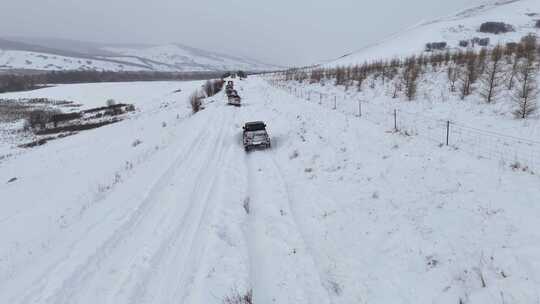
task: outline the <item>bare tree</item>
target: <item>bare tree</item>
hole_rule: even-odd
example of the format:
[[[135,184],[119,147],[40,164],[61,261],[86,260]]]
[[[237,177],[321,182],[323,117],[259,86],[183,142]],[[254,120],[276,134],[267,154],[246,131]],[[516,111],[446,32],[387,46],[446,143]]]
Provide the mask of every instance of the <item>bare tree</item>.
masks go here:
[[[374,89],[376,86],[376,81],[378,77],[378,74],[374,73],[376,74],[373,74],[370,80],[369,88]]]
[[[394,98],[394,99],[398,97],[398,93],[402,91],[402,89],[404,81],[401,75],[397,77],[394,82],[394,86],[393,91],[392,98]]]
[[[324,76],[324,71],[321,69],[314,69],[316,70],[312,70],[310,77],[310,82],[311,84],[316,83],[320,83],[322,79]]]
[[[495,101],[499,93],[502,82],[503,77],[502,70],[503,65],[502,63],[503,51],[502,46],[498,45],[492,50],[489,62],[485,68],[485,72],[481,79],[481,90],[480,94],[484,99],[487,103],[491,103]]]
[[[527,36],[522,42],[524,46],[524,57],[521,61],[518,66],[516,78],[517,84],[513,92],[513,98],[517,105],[517,108],[513,114],[518,118],[524,119],[537,110],[538,85],[536,78],[538,72],[538,68],[536,60],[537,58],[537,49],[536,38],[532,36]]]
[[[447,73],[450,86],[450,91],[452,92],[456,92],[456,83],[459,78],[460,74],[459,76],[460,71],[459,67],[454,64],[449,64],[448,67]]]
[[[419,67],[413,57],[406,64],[403,70],[402,76],[403,82],[403,86],[405,91],[405,95],[408,100],[414,100],[416,96],[417,90],[417,80],[420,72]]]
[[[335,85],[344,85],[346,80],[346,72],[345,68],[339,67],[338,67],[335,72],[336,73],[335,78],[336,78]]]
[[[460,82],[461,99],[464,99],[472,93],[472,84],[476,81],[477,77],[477,63],[476,65],[477,58],[477,54],[472,51],[468,51],[465,56],[465,63],[466,61],[465,67],[460,74],[461,77],[459,78]]]
[[[517,107],[513,114],[518,118],[525,119],[531,114],[537,111],[537,105],[538,89],[536,79],[537,69],[530,60],[525,60],[520,66],[518,70],[517,79],[518,84],[516,86],[513,92],[513,98],[516,103]]]
[[[514,88],[515,78],[517,74],[519,65],[519,60],[518,55],[515,54],[511,55],[511,65],[510,70],[507,75],[507,88],[508,90],[512,90]]]
[[[359,92],[362,91],[362,87],[363,83],[366,79],[368,75],[367,74],[367,73],[364,68],[361,72],[360,70],[357,80],[357,88]]]
[[[477,64],[477,71],[478,75],[480,75],[484,74],[488,57],[488,52],[487,48],[484,47],[479,51],[476,62]]]

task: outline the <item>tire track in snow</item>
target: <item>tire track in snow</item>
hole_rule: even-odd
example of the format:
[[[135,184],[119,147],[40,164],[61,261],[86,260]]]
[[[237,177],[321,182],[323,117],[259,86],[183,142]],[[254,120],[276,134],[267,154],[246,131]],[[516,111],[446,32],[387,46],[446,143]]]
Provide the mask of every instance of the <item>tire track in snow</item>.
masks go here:
[[[307,240],[305,231],[299,223],[297,219],[298,217],[292,204],[291,194],[290,189],[290,185],[287,181],[282,169],[278,162],[275,159],[274,155],[272,155],[272,160],[277,172],[279,173],[279,177],[284,187],[287,194],[288,202],[288,209],[291,215],[292,220],[294,224],[297,229],[307,256],[312,262],[317,275],[319,281],[322,287],[326,290],[326,294],[328,299],[330,303],[333,303],[332,299],[331,292],[336,293],[336,290],[332,290],[336,286],[330,286],[336,282],[332,282],[321,270],[320,263],[319,259],[316,258],[316,254],[314,254],[312,246]],[[314,187],[309,187],[311,191],[320,192]]]
[[[71,285],[75,282],[76,289],[72,291],[68,297],[65,296],[63,291],[59,296],[61,297],[59,298],[54,297],[52,303],[72,303],[71,297],[75,297],[80,294],[80,290],[76,290],[86,285],[85,281],[96,278],[92,270],[82,277],[77,274],[75,278],[68,279]],[[114,241],[110,242],[114,247],[105,246],[105,249],[112,251],[117,247],[114,245],[125,243],[124,239],[127,239],[134,235],[134,230],[138,229],[138,225],[144,225],[146,221],[150,221],[154,220],[150,217],[151,211],[146,209],[143,216],[136,221],[135,225],[131,226],[120,235],[118,234]],[[186,155],[184,160],[181,163],[179,167],[175,164],[172,168],[174,173],[178,170],[189,171],[189,167],[181,168],[184,166],[190,166],[192,158],[198,154],[198,148],[203,147],[207,140],[203,140],[208,137],[203,132],[199,139],[192,147]],[[160,185],[155,192],[154,189],[146,201],[152,203],[152,209],[159,208],[156,203],[160,200],[156,200],[156,196],[158,196],[163,189]],[[98,263],[99,264],[103,263],[98,260],[91,264],[86,266],[86,269],[90,268],[91,269],[99,269]],[[135,255],[129,264],[136,265],[139,255]],[[105,258],[112,253],[107,254],[103,253],[100,258]],[[168,176],[164,184],[168,184],[170,181],[170,177]]]
[[[100,246],[95,251],[84,263],[77,266],[75,270],[64,269],[64,263],[69,260],[69,256],[71,252],[60,261],[52,266],[44,273],[40,279],[32,285],[36,287],[22,299],[22,303],[34,302],[34,300],[41,299],[37,302],[62,303],[72,303],[71,299],[81,293],[87,281],[91,279],[96,272],[100,269],[100,265],[127,239],[132,236],[134,231],[146,221],[150,213],[158,207],[153,200],[171,181],[176,171],[189,164],[191,159],[199,153],[199,148],[203,146],[207,139],[208,129],[201,129],[191,137],[195,140],[188,144],[186,149],[180,149],[178,155],[172,163],[149,190],[137,208],[121,226]],[[64,280],[61,286],[49,286],[49,277],[56,275],[62,276],[65,272],[72,274]],[[79,242],[72,246],[72,251],[76,251]],[[208,120],[212,119],[211,115]]]
[[[330,303],[329,294],[324,286],[313,258],[308,251],[306,244],[296,222],[291,216],[291,201],[279,168],[274,162],[271,152],[254,152],[247,156],[249,182],[248,189],[251,211],[248,222],[248,239],[254,302],[259,303]],[[265,107],[270,107],[268,94],[260,94],[263,98]],[[264,88],[258,87],[259,91]]]
[[[330,278],[323,274],[320,260],[314,252],[312,245],[305,236],[306,234],[305,229],[303,229],[298,220],[298,216],[293,205],[294,201],[291,192],[291,184],[287,179],[281,166],[275,156],[277,152],[273,151],[272,156],[272,161],[274,166],[279,174],[279,178],[284,188],[287,195],[288,206],[294,226],[296,227],[306,252],[307,258],[311,260],[317,275],[318,279],[322,286],[326,291],[327,298],[332,304],[332,293],[335,294],[336,292],[334,284],[337,284]],[[320,194],[320,190],[315,187],[309,187],[309,189],[303,189],[299,192],[308,193],[315,192]],[[304,117],[306,113],[303,112],[296,115],[296,118],[300,120],[302,125],[304,125],[305,121]],[[265,97],[266,101],[265,104],[268,105],[271,97],[267,90],[269,86],[265,86]],[[292,113],[294,117],[294,112],[290,112],[284,113],[278,109],[274,108],[280,114],[279,117],[282,117]],[[309,129],[316,134],[319,139],[323,140],[323,136],[316,131]],[[315,197],[323,197],[322,195],[318,195]]]
[[[250,193],[252,210],[250,224],[251,235],[250,240],[252,259],[253,289],[254,301],[262,303],[330,303],[328,293],[322,283],[311,256],[307,251],[301,235],[295,222],[291,217],[290,205],[291,203],[279,172],[272,160],[267,154],[263,152],[257,155],[250,155]]]
[[[298,183],[299,189],[296,185],[295,180],[288,180],[280,164],[276,159],[276,149],[272,153],[272,161],[280,181],[287,196],[288,208],[291,214],[291,218],[294,226],[295,226],[306,254],[306,258],[311,261],[319,282],[326,292],[326,299],[333,303],[334,298],[340,294],[342,288],[336,280],[326,269],[324,261],[327,259],[319,257],[314,250],[314,244],[311,244],[306,237],[306,231],[298,220],[298,215],[295,211],[294,205],[297,199],[302,200],[302,196],[294,196],[293,193],[320,193],[317,195],[311,195],[310,199],[314,198],[328,200],[332,201],[337,207],[337,202],[332,198],[322,194],[318,188],[309,184]],[[301,126],[306,120],[312,124],[317,120],[310,116],[310,111],[304,111],[297,113],[293,107],[292,111],[288,108],[288,104],[278,106],[274,101],[273,105],[271,101],[271,96],[266,89],[266,85],[259,89],[265,92],[264,97],[264,103],[266,107],[271,107],[278,114],[275,118],[279,119],[289,116],[289,121],[294,121],[299,120]],[[324,137],[317,131],[318,124],[316,128],[307,128],[316,134],[315,138],[325,141]],[[279,102],[282,98],[273,98]],[[280,108],[285,108],[287,111],[281,111]]]
[[[230,146],[225,146],[229,129],[222,126],[214,141],[218,151],[208,150],[211,155],[202,154],[200,159],[203,165],[196,179],[200,182],[191,192],[190,197],[192,202],[182,224],[177,227],[171,244],[167,243],[166,258],[159,258],[159,264],[153,272],[144,277],[146,282],[143,286],[150,282],[157,287],[152,291],[160,291],[155,295],[149,295],[136,289],[131,298],[133,303],[138,302],[142,299],[158,303],[189,303],[185,301],[191,294],[193,285],[200,266],[209,237],[210,229],[214,222],[215,216],[220,206],[221,198],[219,189],[223,184],[224,165],[232,150]],[[222,122],[214,122],[216,127],[230,124],[229,113],[224,113],[221,118],[229,118]],[[164,272],[165,276],[155,277]],[[194,222],[189,221],[196,218]],[[170,267],[174,265],[179,267]]]
[[[321,144],[326,144],[336,147],[343,147],[341,152],[373,149],[368,145],[362,146],[358,140],[359,124],[361,120],[352,118],[340,111],[331,110],[316,104],[312,104],[302,99],[297,100],[305,105],[301,111],[295,111],[295,107],[288,108],[288,104],[282,103],[281,107],[285,110],[279,112],[283,115],[293,117],[292,113],[300,112],[302,124],[306,124],[306,129],[311,133],[317,135],[311,138],[321,140]],[[362,294],[362,292],[353,292],[358,289],[360,284],[351,284],[351,274],[342,271],[348,266],[340,260],[338,255],[333,256],[327,249],[335,246],[313,239],[309,245],[313,250],[313,257],[321,275],[325,280],[325,286],[334,301],[341,302],[353,293]],[[324,206],[341,206],[335,193],[326,187],[319,187],[311,183],[305,183],[299,182],[298,177],[292,172],[284,174],[288,171],[281,169],[283,176],[294,200],[300,202],[302,206],[300,211],[312,204],[316,210]],[[334,131],[329,133],[329,127],[321,124],[318,118],[325,115],[337,116],[336,124],[332,125]],[[296,217],[300,220],[299,227],[309,228],[317,224],[305,216]],[[369,268],[373,261],[355,261],[355,263],[365,265],[364,268]],[[310,230],[305,230],[304,236],[309,236]],[[334,136],[338,129],[340,136]],[[376,155],[381,152],[374,151],[372,154]],[[302,224],[301,219],[309,223]],[[306,200],[305,194],[310,194]],[[364,136],[363,141],[367,141]],[[360,286],[362,290],[366,288]],[[351,158],[347,155],[346,159]]]
[[[223,126],[229,125],[233,125],[229,122],[235,119],[237,112],[233,110],[232,119],[228,112],[224,114],[229,118],[222,125],[218,144],[221,148],[218,154],[220,156],[217,160],[217,166],[218,171],[213,170],[207,173],[213,177],[213,181],[205,195],[206,205],[203,214],[207,216],[207,221],[203,223],[203,218],[199,221],[198,226],[197,235],[194,236],[194,240],[198,240],[197,246],[189,246],[189,260],[184,264],[191,272],[182,272],[182,285],[193,287],[195,283],[196,275],[200,268],[203,253],[209,238],[210,227],[214,225],[217,212],[218,212],[223,200],[222,195],[224,191],[223,188],[229,187],[227,176],[225,176],[226,167],[224,166],[235,152],[232,145],[225,147],[225,143],[231,136],[232,129]],[[183,288],[184,296],[180,297],[183,300],[191,296],[193,288]],[[192,303],[196,304],[201,302],[195,299],[188,302],[182,301],[185,303]],[[203,224],[209,227],[209,230],[201,230]],[[224,158],[223,154],[227,155]]]

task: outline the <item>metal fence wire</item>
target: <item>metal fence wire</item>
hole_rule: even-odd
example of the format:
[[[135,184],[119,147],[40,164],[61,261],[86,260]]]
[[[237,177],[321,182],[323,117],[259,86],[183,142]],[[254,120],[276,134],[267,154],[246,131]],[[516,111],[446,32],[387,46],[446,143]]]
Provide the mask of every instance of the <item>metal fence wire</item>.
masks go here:
[[[284,90],[297,97],[330,109],[357,116],[376,124],[398,132],[421,137],[427,140],[440,145],[447,145],[469,153],[477,157],[498,160],[517,168],[540,171],[540,141],[526,139],[469,126],[458,122],[443,120],[427,116],[420,113],[412,113],[405,110],[389,109],[383,106],[360,101],[353,102],[349,99],[332,94],[297,87],[283,81],[269,79],[270,84],[274,87]]]

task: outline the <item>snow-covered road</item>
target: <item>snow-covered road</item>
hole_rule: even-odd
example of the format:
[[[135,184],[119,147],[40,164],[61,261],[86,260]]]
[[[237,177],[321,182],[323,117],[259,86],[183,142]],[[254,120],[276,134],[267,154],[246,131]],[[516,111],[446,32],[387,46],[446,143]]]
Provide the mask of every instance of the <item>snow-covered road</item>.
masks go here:
[[[539,297],[540,233],[537,228],[540,205],[539,177],[516,171],[494,161],[480,159],[415,138],[393,134],[369,122],[292,97],[268,85],[264,80],[255,77],[235,83],[244,103],[241,108],[227,107],[223,93],[211,98],[202,112],[190,117],[185,102],[190,86],[168,106],[147,104],[134,119],[51,143],[1,164],[0,181],[17,175],[18,182],[0,185],[1,210],[0,225],[0,303],[222,303],[224,297],[253,290],[254,303],[459,303],[492,303],[533,302]],[[274,144],[272,150],[244,153],[241,143],[241,125],[251,120],[265,120]],[[136,138],[143,142],[137,146],[130,144]]]

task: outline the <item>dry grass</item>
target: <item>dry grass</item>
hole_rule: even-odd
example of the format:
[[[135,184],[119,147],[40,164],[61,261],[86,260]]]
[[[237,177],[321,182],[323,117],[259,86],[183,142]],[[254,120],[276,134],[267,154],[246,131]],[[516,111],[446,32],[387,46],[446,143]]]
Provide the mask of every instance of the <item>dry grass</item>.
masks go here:
[[[246,292],[246,293],[242,295],[238,291],[234,291],[233,290],[232,295],[228,296],[223,300],[223,304],[253,304],[253,294],[251,289]]]

